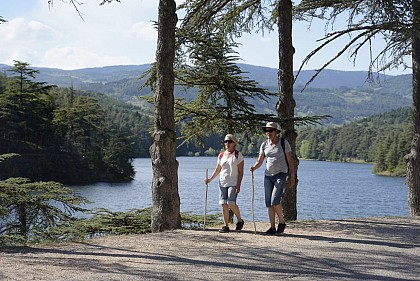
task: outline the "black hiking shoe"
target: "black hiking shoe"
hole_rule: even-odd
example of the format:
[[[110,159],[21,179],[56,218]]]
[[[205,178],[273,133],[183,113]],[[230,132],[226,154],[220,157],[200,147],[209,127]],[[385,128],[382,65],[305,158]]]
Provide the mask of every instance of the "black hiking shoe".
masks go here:
[[[271,227],[263,234],[268,235],[274,235],[276,233],[276,229]]]
[[[285,223],[280,223],[279,222],[278,227],[276,231],[276,235],[280,235],[280,234],[284,233],[284,232],[286,225]]]
[[[223,226],[222,229],[219,230],[220,233],[228,233],[230,231],[228,226]]]
[[[235,231],[236,230],[237,231],[243,230],[242,229],[244,225],[244,221],[243,218],[241,222],[237,222],[236,227]]]

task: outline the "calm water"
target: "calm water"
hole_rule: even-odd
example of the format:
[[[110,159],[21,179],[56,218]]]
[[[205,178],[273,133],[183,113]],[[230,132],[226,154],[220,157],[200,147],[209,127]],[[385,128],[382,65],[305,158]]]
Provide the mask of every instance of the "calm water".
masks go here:
[[[408,216],[407,189],[404,178],[394,178],[378,176],[371,174],[372,164],[359,164],[309,161],[301,160],[298,173],[299,182],[297,196],[298,220],[319,219],[335,219],[380,216]],[[134,161],[136,176],[132,182],[119,184],[112,183],[99,183],[91,185],[71,187],[93,203],[87,206],[92,209],[97,208],[106,208],[112,211],[125,211],[131,209],[137,209],[151,206],[151,188],[152,172],[150,159],[141,158]],[[178,157],[179,167],[178,173],[179,181],[179,192],[181,200],[181,211],[204,215],[205,186],[204,182],[205,170],[211,175],[217,159],[212,157]],[[251,175],[248,168],[257,160],[254,158],[245,158],[245,173],[240,194],[237,202],[245,220],[252,221],[252,210],[251,206],[252,190]],[[255,192],[255,221],[268,221],[267,212],[264,203],[263,184],[263,167],[254,172]],[[218,192],[217,181],[215,180],[209,184],[207,210],[208,214],[221,212],[218,202]]]

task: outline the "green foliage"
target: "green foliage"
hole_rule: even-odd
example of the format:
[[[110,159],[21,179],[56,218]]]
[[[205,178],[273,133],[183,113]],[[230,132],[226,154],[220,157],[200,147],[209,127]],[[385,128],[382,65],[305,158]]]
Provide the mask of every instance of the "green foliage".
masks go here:
[[[379,144],[376,148],[375,159],[373,170],[375,173],[389,175],[393,176],[398,175],[405,175],[406,171],[406,163],[405,156],[410,152],[411,146],[411,140],[413,128],[411,123],[404,125],[401,129],[397,130],[394,129],[385,133],[383,137],[379,140]]]
[[[74,241],[109,235],[145,234],[151,232],[151,208],[135,209],[125,212],[113,212],[105,209],[101,209],[94,212],[92,217],[84,219],[77,219],[68,224],[62,224],[50,229],[43,234],[42,238],[49,241]],[[203,227],[204,220],[203,216],[187,213],[181,213],[181,219],[182,227],[189,229],[198,229]],[[221,214],[213,214],[207,215],[206,222],[206,226],[211,226],[220,222]]]
[[[0,162],[8,160],[13,158],[17,156],[19,156],[19,154],[13,153],[10,153],[6,154],[1,154],[0,157]]]
[[[50,234],[50,237],[54,237],[58,240],[62,241],[67,240],[81,240],[100,236],[109,235],[136,234],[150,233],[151,208],[147,208],[145,209],[140,209],[123,212],[114,212],[104,209],[93,212],[93,217],[86,219],[80,219],[75,221],[69,225],[62,225],[53,229]]]
[[[184,45],[183,53],[188,64],[179,62],[177,69],[177,83],[185,86],[187,94],[189,87],[194,95],[197,88],[198,93],[194,100],[184,100],[178,99],[175,104],[177,122],[181,122],[181,137],[186,143],[193,141],[201,144],[204,137],[214,134],[232,133],[236,134],[241,133],[245,138],[249,138],[257,132],[264,121],[276,119],[276,114],[263,114],[257,113],[253,104],[255,100],[268,101],[272,97],[277,95],[258,86],[256,81],[246,78],[240,68],[235,62],[238,58],[234,49],[237,44],[228,42],[222,35],[203,30],[195,31],[189,30],[185,31],[180,38]]]
[[[299,155],[309,156],[309,146],[310,144],[308,140],[303,140],[300,146],[299,153]]]
[[[130,181],[134,173],[131,163],[132,157],[149,156],[148,149],[152,140],[148,131],[151,123],[151,118],[145,114],[141,114],[139,109],[99,94],[87,93],[70,89],[55,88],[33,80],[39,71],[31,69],[27,63],[17,62],[11,71],[15,76],[8,77],[1,76],[0,83],[0,147],[0,154],[12,152],[20,154],[20,157],[1,163],[0,177],[4,178],[13,177],[23,177],[35,180],[51,180],[68,183],[75,183],[100,181]]]
[[[60,242],[65,241],[79,241],[84,239],[109,235],[142,234],[151,232],[151,208],[135,209],[125,212],[113,212],[106,209],[100,209],[96,211],[89,211],[79,206],[89,202],[86,199],[76,194],[70,189],[56,182],[31,182],[27,179],[21,178],[11,178],[0,182],[0,246],[21,245],[29,243],[48,241]],[[187,213],[181,213],[182,228],[203,228],[203,216]],[[220,221],[220,214],[207,215],[207,225],[214,225]],[[75,212],[92,214],[91,218],[74,218]]]
[[[305,84],[316,71],[310,70],[302,71],[296,79],[294,86],[294,97],[296,101],[295,116],[329,115],[333,117],[321,122],[326,125],[335,124],[339,125],[376,114],[390,111],[399,107],[412,106],[412,74],[393,76],[375,73],[375,83],[367,83],[368,71],[341,71],[327,69],[321,72],[304,92],[300,92]],[[151,66],[149,65],[140,65],[138,66],[114,66],[76,70],[67,70],[43,68],[37,76],[37,80],[44,81],[64,87],[71,87],[71,81],[78,90],[83,90],[84,95],[94,95],[93,93],[102,93],[101,97],[96,99],[105,108],[107,102],[114,104],[117,99],[131,103],[142,107],[132,110],[139,111],[144,118],[151,114],[151,106],[146,101],[138,99],[138,97],[150,95],[151,91],[148,87],[141,89],[144,80],[137,77]],[[238,64],[243,73],[252,80],[257,81],[260,87],[272,92],[278,92],[277,69],[243,64]],[[275,113],[275,107],[268,105],[277,103],[277,97],[271,97],[268,102],[253,99],[252,103],[257,113]],[[190,89],[186,92],[181,86],[175,86],[175,97],[189,101],[196,97],[198,90]],[[0,90],[2,74],[0,74]],[[120,109],[121,103],[116,106]],[[147,154],[148,148],[143,151]],[[125,104],[124,108],[130,108]],[[109,96],[116,99],[107,98]]]
[[[4,89],[0,94],[0,130],[1,134],[0,141],[0,153],[18,152],[22,151],[29,152],[35,151],[45,145],[48,138],[52,137],[50,117],[53,108],[53,104],[48,92],[52,87],[40,82],[35,82],[31,81],[38,71],[28,68],[28,64],[16,61],[14,67],[9,71],[16,75],[9,77],[5,82]]]
[[[263,3],[259,1],[243,3],[239,1],[187,1],[180,6],[187,12],[177,35],[178,48],[177,80],[180,84],[193,89],[193,95],[198,88],[198,93],[195,99],[178,99],[175,105],[177,119],[181,124],[181,138],[187,143],[193,141],[201,145],[204,137],[214,134],[232,133],[236,135],[241,134],[242,138],[248,140],[260,131],[261,126],[268,121],[274,121],[280,123],[290,122],[290,119],[306,124],[317,123],[327,116],[302,117],[288,116],[279,119],[277,112],[278,98],[277,90],[272,92],[260,86],[258,82],[248,78],[237,63],[239,59],[235,50],[238,45],[235,41],[235,37],[239,36],[244,32],[250,32],[252,28],[263,29],[271,29],[275,22],[267,12],[274,8],[274,3]],[[263,104],[263,110],[257,111],[256,104]]]
[[[202,215],[198,215],[190,213],[181,213],[181,223],[183,228],[192,229],[202,229],[204,224],[204,218]],[[221,214],[207,214],[206,219],[206,226],[213,226],[221,222]]]
[[[192,1],[185,1],[179,8],[185,10],[186,15],[184,19],[182,28],[193,30],[191,29],[201,30],[212,23],[216,26],[215,31],[226,36],[233,36],[240,37],[243,32],[250,32],[255,29],[258,31],[272,31],[275,24],[275,1],[244,1],[234,0],[230,1],[218,0],[214,1],[202,0],[196,0]]]
[[[205,151],[204,154],[206,156],[214,156],[218,154],[218,151],[215,150],[211,147]]]
[[[337,161],[361,161],[374,163],[373,172],[380,174],[395,175],[405,175],[405,164],[404,157],[409,153],[412,133],[411,112],[410,108],[402,108],[397,110],[363,119],[359,121],[340,126],[331,126],[323,128],[306,128],[300,131],[298,135],[297,142],[299,157],[309,159]]]
[[[19,236],[24,240],[28,242],[37,241],[51,229],[59,225],[68,224],[75,220],[72,215],[76,212],[82,212],[86,210],[79,206],[89,201],[76,194],[70,189],[57,182],[33,182],[24,178],[10,178],[0,182],[0,216],[1,220],[0,227],[0,234],[6,236],[8,241],[10,237]]]

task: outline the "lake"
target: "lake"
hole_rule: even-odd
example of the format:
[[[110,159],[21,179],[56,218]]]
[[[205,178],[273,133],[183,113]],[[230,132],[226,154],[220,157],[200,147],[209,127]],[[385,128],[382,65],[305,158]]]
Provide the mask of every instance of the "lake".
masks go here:
[[[300,160],[298,175],[299,182],[297,192],[297,200],[298,220],[331,219],[395,216],[408,216],[408,196],[405,178],[378,176],[371,173],[372,164],[344,163]],[[90,185],[76,186],[70,187],[93,203],[86,206],[91,209],[100,208],[106,208],[112,211],[123,211],[148,207],[152,206],[151,193],[152,171],[150,158],[139,158],[132,161],[136,172],[134,180],[128,183],[98,183]],[[179,182],[178,186],[181,202],[181,212],[191,212],[200,215],[204,214],[205,196],[205,186],[204,182],[206,168],[210,176],[216,164],[216,157],[178,157],[179,165],[178,174]],[[249,167],[255,162],[257,158],[245,158],[245,173],[237,203],[245,221],[252,221],[252,182]],[[263,176],[264,171],[263,166],[254,172],[254,181],[255,199],[254,204],[256,221],[268,221],[267,211],[264,203]],[[217,179],[209,184],[208,193],[207,214],[222,213],[218,201],[218,194]]]

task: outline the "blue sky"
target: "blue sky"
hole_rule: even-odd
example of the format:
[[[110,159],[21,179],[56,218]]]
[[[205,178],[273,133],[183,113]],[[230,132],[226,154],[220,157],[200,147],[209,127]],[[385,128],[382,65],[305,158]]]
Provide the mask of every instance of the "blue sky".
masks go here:
[[[157,19],[157,0],[124,0],[99,7],[100,0],[78,0],[84,3],[79,9],[83,14],[83,20],[79,17],[72,6],[59,0],[55,0],[52,8],[48,8],[48,0],[0,0],[0,15],[9,22],[0,24],[0,42],[1,48],[0,63],[7,64],[13,64],[13,60],[25,61],[36,67],[51,67],[65,69],[73,69],[114,65],[135,65],[153,62],[155,57],[156,33],[151,22]],[[244,63],[255,65],[278,68],[278,47],[277,30],[269,34],[260,34],[245,35],[240,40],[241,45],[238,51]],[[325,30],[324,22],[314,22],[309,30],[308,23],[298,22],[293,25],[293,41],[296,51],[294,58],[294,70],[299,67],[304,57],[319,44],[317,40],[323,37]],[[333,69],[354,71],[359,70],[367,70],[369,58],[367,48],[360,53],[355,66],[347,53],[340,59],[327,68]],[[344,42],[340,42],[321,53],[311,60],[303,67],[307,70],[318,68],[333,55]],[[400,68],[386,73],[395,75],[411,73],[411,70],[404,70]],[[374,46],[374,50],[382,47],[382,43],[379,39]]]

